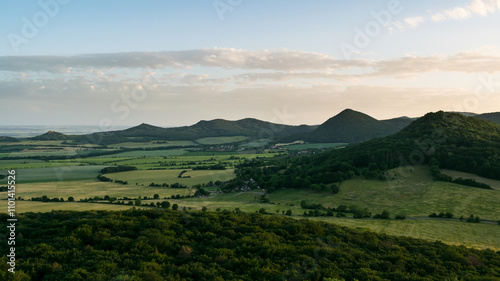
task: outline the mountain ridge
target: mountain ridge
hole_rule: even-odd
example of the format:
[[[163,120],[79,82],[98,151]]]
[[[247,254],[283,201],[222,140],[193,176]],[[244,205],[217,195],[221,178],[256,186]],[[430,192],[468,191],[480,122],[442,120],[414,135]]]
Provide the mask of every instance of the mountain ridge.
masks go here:
[[[246,136],[252,139],[263,138],[272,138],[279,142],[286,142],[298,140],[303,140],[309,142],[337,142],[354,144],[372,139],[389,135],[399,131],[416,119],[405,116],[383,120],[378,120],[364,113],[348,108],[319,125],[286,125],[268,122],[253,118],[246,118],[234,121],[222,119],[201,120],[192,125],[188,126],[165,128],[144,123],[127,129],[94,133],[83,135],[67,135],[52,131],[27,139],[36,140],[69,140],[107,144],[130,141],[126,138],[136,138],[135,142],[141,140],[147,141],[152,140],[194,140],[206,137],[231,136],[240,135]],[[486,114],[460,113],[455,113],[463,115],[474,115],[474,118],[485,120],[500,124],[500,111]],[[13,142],[20,138],[8,139]]]

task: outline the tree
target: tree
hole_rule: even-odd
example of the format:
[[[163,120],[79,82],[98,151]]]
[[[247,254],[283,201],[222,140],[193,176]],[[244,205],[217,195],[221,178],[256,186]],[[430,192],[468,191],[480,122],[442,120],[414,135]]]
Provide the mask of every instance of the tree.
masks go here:
[[[173,204],[172,207],[173,210],[178,210],[179,207],[178,204]]]
[[[390,214],[387,210],[383,210],[383,212],[381,214],[380,218],[383,219],[388,219],[390,218]]]
[[[154,199],[159,199],[160,198],[159,194],[154,194]]]
[[[69,198],[68,196],[68,201],[70,202],[74,202],[74,200],[75,202],[74,197],[70,196]]]
[[[205,206],[203,206],[202,209],[203,212],[206,212],[207,211],[207,207]]]
[[[292,214],[292,210],[290,209],[286,211],[286,215],[289,216],[293,215]]]
[[[136,199],[135,200],[135,205],[137,206],[141,205],[141,200],[142,199],[138,198]]]
[[[161,206],[162,208],[167,209],[171,206],[170,202],[166,201],[162,201],[164,202],[161,202]]]

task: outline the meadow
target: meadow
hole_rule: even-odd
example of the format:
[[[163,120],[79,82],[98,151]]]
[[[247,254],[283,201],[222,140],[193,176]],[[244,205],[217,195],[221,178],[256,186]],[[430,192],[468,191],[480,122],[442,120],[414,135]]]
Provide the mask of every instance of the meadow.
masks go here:
[[[451,176],[454,179],[461,177],[465,179],[473,179],[477,181],[478,182],[484,183],[490,185],[493,189],[498,190],[500,190],[500,181],[486,178],[475,175],[470,173],[466,173],[462,172],[443,169],[442,168],[441,173]]]
[[[349,144],[345,143],[307,143],[305,144],[296,144],[288,145],[285,147],[289,150],[293,150],[294,151],[299,150],[316,149],[335,148],[344,147]]]
[[[200,144],[207,145],[215,145],[222,144],[235,143],[244,141],[248,139],[248,137],[242,136],[232,136],[230,137],[210,137],[197,139],[196,142]]]
[[[45,168],[19,169],[16,170],[17,183],[20,184],[38,182],[60,182],[75,181],[91,179],[95,179],[101,169],[107,166],[53,166],[55,167]]]
[[[181,183],[190,187],[212,181],[227,181],[234,177],[234,166],[247,160],[258,158],[270,158],[286,154],[287,149],[291,151],[340,147],[346,144],[294,144],[280,150],[269,150],[262,146],[269,140],[262,140],[247,143],[230,151],[213,151],[200,146],[194,149],[171,149],[126,151],[117,154],[87,157],[66,158],[64,153],[83,153],[95,150],[80,150],[76,147],[67,147],[59,141],[30,141],[29,145],[60,145],[60,151],[46,151],[42,153],[61,153],[62,158],[50,160],[30,159],[0,159],[0,169],[5,170],[15,168],[17,172],[17,195],[25,199],[18,201],[17,212],[42,212],[54,210],[120,210],[132,208],[151,208],[140,206],[75,202],[67,202],[68,197],[74,197],[76,201],[81,199],[107,196],[114,197],[142,198],[142,203],[147,204],[165,201],[184,207],[199,210],[206,206],[209,211],[238,209],[244,212],[258,212],[263,208],[267,214],[281,215],[291,209],[293,218],[304,219],[303,213],[311,211],[300,208],[300,202],[319,203],[326,207],[355,206],[368,209],[373,215],[387,209],[393,218],[396,214],[406,215],[406,220],[353,219],[351,214],[347,214],[347,218],[325,217],[307,217],[308,219],[323,220],[345,226],[367,228],[377,232],[401,236],[410,236],[433,241],[440,240],[450,244],[461,244],[471,247],[500,249],[498,234],[499,225],[481,223],[477,224],[445,220],[431,220],[427,218],[430,213],[451,212],[457,218],[474,214],[484,220],[500,221],[500,181],[484,179],[476,176],[476,180],[489,184],[498,190],[479,189],[450,183],[433,181],[428,166],[417,166],[388,171],[389,180],[381,181],[357,177],[343,182],[338,194],[289,189],[281,189],[265,196],[270,203],[261,203],[262,190],[216,194],[207,197],[195,198],[169,199],[174,195],[189,196],[195,193],[194,188],[178,189],[148,186],[152,183]],[[152,142],[137,143],[133,142],[110,145],[104,149],[135,148],[139,145],[148,148],[171,146],[195,145],[195,142],[171,141],[158,143]],[[98,182],[96,177],[102,168],[117,165],[136,166],[140,170],[106,174],[109,179],[127,181],[126,185],[110,182]],[[196,141],[205,145],[213,145],[241,141],[241,137],[204,138]],[[33,197],[45,196],[63,198],[66,202],[50,202],[26,201]],[[227,170],[192,170],[193,167],[214,165],[223,164]],[[444,170],[443,172],[456,177],[473,178],[474,175]],[[151,198],[157,193],[161,199],[143,199],[145,196]],[[26,156],[33,151],[20,151]],[[178,177],[182,170],[186,170],[182,178]],[[210,187],[209,192],[218,190]]]
[[[117,180],[127,181],[129,185],[135,185],[135,184],[147,186],[152,183],[158,184],[167,183],[167,184],[180,183],[191,187],[192,186],[198,184],[207,183],[210,181],[226,181],[234,178],[234,169],[222,170],[189,170],[188,172],[184,173],[182,178],[177,177],[184,170],[180,169],[173,169],[171,170],[148,170],[146,171],[140,170],[116,173],[106,174],[106,177]]]
[[[83,180],[81,181],[61,181],[18,184],[16,189],[18,195],[27,200],[33,197],[41,197],[45,195],[50,198],[62,198],[66,200],[71,196],[77,201],[81,199],[99,197],[104,197],[107,195],[111,197],[122,198],[124,197],[135,198],[147,196],[152,198],[157,193],[161,198],[170,197],[178,194],[183,196],[194,194],[194,190],[189,188],[183,189],[179,189],[134,185],[125,185],[107,182],[101,182],[94,180]],[[25,210],[28,211],[38,211],[35,209]],[[24,210],[19,211],[24,212]]]
[[[147,150],[143,150],[129,151],[115,154],[102,156],[98,156],[98,157],[107,158],[113,158],[134,157],[162,157],[178,155],[182,155],[186,153],[186,150],[182,149],[168,149],[166,150],[153,150],[151,151]]]

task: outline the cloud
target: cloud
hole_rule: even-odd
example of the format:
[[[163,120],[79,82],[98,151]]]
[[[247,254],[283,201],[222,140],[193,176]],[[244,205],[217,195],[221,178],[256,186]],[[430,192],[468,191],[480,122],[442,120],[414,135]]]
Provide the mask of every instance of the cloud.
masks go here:
[[[139,68],[160,69],[165,68],[188,69],[199,66],[206,67],[280,70],[284,71],[299,70],[337,70],[360,66],[367,66],[366,62],[352,60],[348,61],[340,60],[325,54],[311,52],[283,50],[270,51],[266,50],[255,51],[229,48],[213,48],[206,49],[160,52],[133,52],[127,53],[93,54],[69,56],[8,56],[0,57],[0,70],[24,72],[29,71],[44,71],[58,73],[69,73],[77,69],[84,69],[101,68],[105,69],[118,68]]]
[[[496,11],[496,6],[500,7],[500,1],[488,0],[485,1],[481,0],[474,0],[468,7],[469,10],[474,13],[482,16],[486,16],[488,13],[492,13]]]
[[[500,11],[500,0],[474,0],[468,4],[464,6],[459,6],[439,11],[428,11],[429,15],[428,17],[418,16],[405,18],[403,21],[405,23],[404,25],[398,21],[392,21],[388,28],[392,32],[396,26],[399,30],[403,30],[407,27],[411,28],[415,28],[419,25],[426,22],[428,20],[435,22],[442,22],[448,20],[464,20],[470,18],[474,15],[486,16],[491,13],[495,13],[496,11]]]
[[[371,76],[402,76],[439,71],[470,73],[492,73],[500,71],[500,51],[494,45],[479,49],[448,55],[416,56],[412,55],[396,58],[381,60],[358,59],[354,60],[341,60],[326,54],[298,51],[278,50],[251,51],[238,49],[224,49],[220,48],[158,53],[145,52],[70,56],[52,56],[0,57],[0,69],[5,73],[0,81],[52,81],[55,76],[64,84],[69,80],[77,81],[77,85],[97,91],[102,83],[119,82],[123,84],[140,83],[145,75],[159,79],[159,83],[170,83],[176,85],[221,85],[231,83],[254,83],[258,81],[281,81],[297,79],[329,79],[339,81],[352,81]],[[186,69],[185,73],[179,72],[180,67]],[[63,69],[72,71],[54,72]]]
[[[431,19],[436,22],[453,19],[454,20],[461,20],[470,18],[473,14],[478,15],[485,16],[489,13],[494,13],[497,9],[500,10],[500,0],[474,0],[469,4],[462,7],[456,7],[431,14]]]
[[[403,19],[407,25],[412,28],[416,28],[419,24],[423,23],[424,21],[423,17],[410,17],[410,18]]]

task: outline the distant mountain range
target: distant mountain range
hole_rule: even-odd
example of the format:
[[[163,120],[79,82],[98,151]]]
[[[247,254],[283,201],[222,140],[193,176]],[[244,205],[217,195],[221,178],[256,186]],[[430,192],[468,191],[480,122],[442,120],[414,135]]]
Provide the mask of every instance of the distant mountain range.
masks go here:
[[[172,128],[164,128],[153,126],[148,124],[144,124],[124,130],[94,133],[85,135],[66,135],[56,132],[50,131],[42,135],[31,138],[33,140],[72,140],[78,142],[88,142],[104,144],[110,144],[131,141],[159,141],[196,140],[201,138],[210,137],[237,136],[245,136],[251,139],[257,139],[270,138],[275,139],[312,132],[318,126],[299,125],[301,126],[282,125],[250,118],[246,118],[238,121],[229,121],[221,119],[217,119],[209,121],[201,121],[191,126],[187,126]]]
[[[258,139],[269,138],[281,142],[288,142],[298,140],[315,143],[348,143],[353,144],[393,134],[402,130],[417,118],[402,117],[385,120],[378,120],[366,114],[350,109],[346,109],[318,126],[303,125],[295,126],[278,124],[250,118],[234,121],[219,119],[208,121],[199,121],[195,125],[171,128],[163,128],[145,124],[123,130],[95,133],[83,135],[67,135],[57,132],[51,131],[29,139],[36,140],[70,140],[78,142],[90,142],[104,144],[110,144],[131,141],[144,141],[161,140],[165,141],[186,140],[195,140],[207,137],[236,136],[245,136],[251,139]],[[459,114],[489,121],[500,124],[500,112],[480,114],[461,112]],[[2,137],[0,140],[14,142],[18,139]]]

